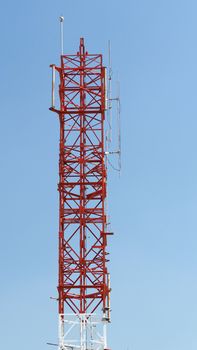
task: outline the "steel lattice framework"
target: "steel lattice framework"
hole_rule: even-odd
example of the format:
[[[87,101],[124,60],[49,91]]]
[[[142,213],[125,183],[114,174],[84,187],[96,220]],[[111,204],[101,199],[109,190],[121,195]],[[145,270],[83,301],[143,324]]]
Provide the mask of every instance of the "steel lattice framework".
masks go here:
[[[60,68],[52,64],[53,72],[58,71],[60,79],[59,92],[60,108],[56,109],[54,105],[50,109],[59,114],[60,128],[59,161],[59,182],[58,186],[59,194],[59,282],[58,286],[59,298],[59,314],[64,316],[66,310],[78,315],[92,315],[100,305],[107,321],[109,317],[109,295],[110,291],[108,271],[106,265],[108,259],[106,250],[108,233],[106,227],[105,201],[106,195],[106,175],[104,143],[105,102],[106,98],[105,83],[105,68],[102,63],[102,54],[90,54],[85,51],[84,40],[81,37],[79,51],[74,55],[61,55],[61,63]]]

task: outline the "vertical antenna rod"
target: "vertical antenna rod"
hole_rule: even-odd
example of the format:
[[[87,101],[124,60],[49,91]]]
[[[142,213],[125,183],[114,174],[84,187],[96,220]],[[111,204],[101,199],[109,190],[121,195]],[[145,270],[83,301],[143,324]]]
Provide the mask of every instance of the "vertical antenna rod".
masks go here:
[[[51,107],[54,108],[55,108],[55,65],[53,65],[55,64],[51,65],[52,71],[52,86],[51,101]]]
[[[118,136],[118,162],[119,176],[121,173],[121,120],[120,115],[121,117],[121,112],[120,95],[120,83],[121,82],[117,81],[117,120]]]
[[[112,141],[112,103],[111,96],[112,90],[111,92],[112,86],[111,88],[112,76],[112,72],[111,55],[111,42],[109,39],[108,44],[108,61],[109,69],[108,86],[108,104],[109,128],[109,145]]]
[[[60,41],[61,55],[63,55],[64,47],[63,48],[64,41],[63,43],[64,39],[64,17],[62,16],[59,17],[60,21]]]

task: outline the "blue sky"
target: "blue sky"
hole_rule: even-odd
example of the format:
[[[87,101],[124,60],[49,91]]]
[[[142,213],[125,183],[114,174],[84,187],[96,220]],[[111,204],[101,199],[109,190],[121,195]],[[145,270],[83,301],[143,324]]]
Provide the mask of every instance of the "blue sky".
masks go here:
[[[59,62],[59,31],[58,18],[62,13],[65,18],[65,52],[77,51],[80,37],[84,35],[88,52],[102,52],[107,60],[107,41],[111,38],[114,75],[118,72],[121,85],[122,125],[122,175],[120,180],[112,170],[109,177],[111,222],[115,236],[110,240],[112,284],[112,323],[110,329],[110,345],[112,349],[135,350],[194,350],[197,346],[197,253],[197,131],[197,24],[196,20],[197,2],[190,0],[163,0],[81,1],[20,1],[3,1],[1,7],[1,83],[0,87],[1,105],[1,173],[1,265],[1,348],[11,347],[15,349],[42,350],[47,348],[46,341],[56,342],[57,333],[57,310],[55,302],[49,300],[50,296],[56,296],[57,271],[58,196],[57,192],[58,170],[58,121],[54,114],[48,111],[50,104],[51,77],[49,64]]]

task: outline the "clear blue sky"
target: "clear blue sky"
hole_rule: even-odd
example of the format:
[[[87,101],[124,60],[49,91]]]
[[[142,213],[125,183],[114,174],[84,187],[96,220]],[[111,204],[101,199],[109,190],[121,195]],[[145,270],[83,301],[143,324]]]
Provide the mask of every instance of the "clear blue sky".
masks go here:
[[[110,176],[110,201],[112,226],[116,234],[110,241],[112,282],[112,322],[110,334],[110,344],[113,350],[196,350],[197,346],[197,20],[197,2],[193,0],[159,0],[85,1],[19,0],[2,2],[0,27],[1,45],[1,83],[0,87],[1,105],[1,182],[1,300],[1,348],[48,350],[47,341],[55,342],[57,335],[57,310],[55,302],[49,300],[49,296],[56,296],[57,270],[58,194],[56,190],[58,178],[58,122],[54,114],[49,113],[51,80],[49,63],[58,63],[59,47],[59,36],[58,15],[65,14],[65,53],[78,49],[79,36],[84,36],[89,51],[107,53],[107,40],[111,38],[114,73],[118,70],[121,83],[123,169],[120,181],[113,172]]]

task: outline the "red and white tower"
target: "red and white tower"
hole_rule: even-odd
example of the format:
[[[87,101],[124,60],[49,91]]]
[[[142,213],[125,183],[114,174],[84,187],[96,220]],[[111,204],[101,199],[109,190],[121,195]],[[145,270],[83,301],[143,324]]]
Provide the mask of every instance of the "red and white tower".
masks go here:
[[[106,331],[107,325],[110,320],[110,281],[107,266],[108,259],[107,246],[107,224],[105,208],[106,192],[106,180],[107,176],[105,162],[104,133],[106,95],[105,70],[101,54],[90,54],[85,50],[84,39],[80,38],[79,51],[75,54],[61,54],[60,66],[51,65],[53,78],[52,85],[52,105],[51,110],[58,114],[60,125],[59,164],[59,279],[58,287],[59,317],[59,349],[102,350],[107,348],[107,335]],[[56,108],[54,102],[55,72],[59,72],[59,107]]]

